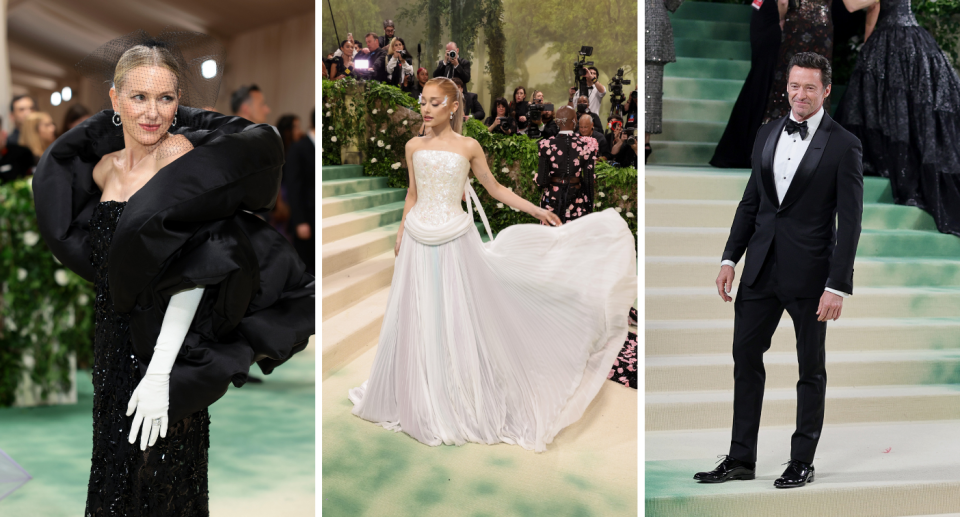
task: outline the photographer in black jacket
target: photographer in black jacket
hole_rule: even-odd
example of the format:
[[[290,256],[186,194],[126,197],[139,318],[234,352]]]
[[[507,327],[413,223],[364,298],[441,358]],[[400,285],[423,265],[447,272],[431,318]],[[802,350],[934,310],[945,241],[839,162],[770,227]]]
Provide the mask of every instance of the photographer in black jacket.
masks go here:
[[[493,109],[494,113],[484,121],[491,133],[500,133],[510,135],[517,134],[517,128],[516,121],[509,114],[509,104],[505,98],[501,97],[495,100]]]
[[[443,59],[439,60],[437,67],[433,73],[433,77],[445,77],[452,78],[456,77],[461,79],[465,86],[471,79],[471,65],[470,60],[460,59],[458,46],[452,41],[447,44]]]
[[[481,104],[478,99],[478,94],[465,91],[464,83],[458,78],[454,76],[453,80],[460,90],[462,95],[464,96],[464,114],[465,121],[471,117],[478,120],[483,121],[485,117],[485,112]]]

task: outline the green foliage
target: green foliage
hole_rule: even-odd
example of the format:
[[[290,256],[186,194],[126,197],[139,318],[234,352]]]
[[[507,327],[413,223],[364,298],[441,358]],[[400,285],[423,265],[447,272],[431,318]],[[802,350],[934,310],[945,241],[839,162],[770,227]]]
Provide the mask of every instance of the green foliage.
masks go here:
[[[43,240],[39,238],[30,178],[0,185],[0,280],[3,286],[1,311],[3,325],[0,334],[0,406],[12,405],[23,371],[27,371],[32,382],[41,388],[41,396],[45,397],[52,391],[69,389],[69,355],[75,353],[79,364],[92,364],[92,332],[95,295],[90,284],[58,263]],[[25,354],[31,358],[33,365],[23,363]]]
[[[912,0],[912,6],[919,24],[927,30],[934,38],[940,47],[944,51],[954,68],[960,67],[960,0]]]
[[[338,35],[341,41],[347,39],[347,33],[352,33],[356,42],[360,43],[361,47],[365,47],[364,40],[365,34],[372,31],[383,35],[380,2],[375,0],[350,0],[348,1],[336,1],[329,3],[325,1],[319,6],[322,10],[322,51],[324,56],[334,52],[339,48]],[[330,6],[334,9],[331,17]],[[334,28],[334,22],[336,26],[336,32]]]

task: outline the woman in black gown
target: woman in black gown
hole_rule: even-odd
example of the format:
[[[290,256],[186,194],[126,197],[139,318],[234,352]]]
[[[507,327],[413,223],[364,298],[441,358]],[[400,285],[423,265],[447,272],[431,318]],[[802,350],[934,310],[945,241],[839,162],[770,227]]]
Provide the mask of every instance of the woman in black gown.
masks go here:
[[[751,68],[743,85],[723,134],[709,163],[715,167],[728,168],[751,168],[751,155],[756,134],[762,124],[777,62],[781,38],[781,18],[777,0],[762,0],[760,7],[752,12],[750,27]]]
[[[314,280],[283,236],[248,211],[268,210],[276,200],[283,157],[281,140],[272,127],[189,107],[214,105],[223,66],[222,47],[211,38],[197,33],[164,32],[154,40],[141,31],[107,43],[77,66],[99,84],[114,82],[112,109],[96,114],[59,138],[40,160],[33,183],[39,230],[59,261],[95,284],[93,450],[85,516],[208,516],[207,469],[210,418],[206,408],[225,393],[230,383],[242,386],[254,361],[266,374],[304,348],[314,331]],[[181,311],[184,292],[195,298],[189,312]],[[169,347],[171,328],[180,333]]]
[[[880,0],[875,27],[862,47],[846,90],[836,113],[836,120],[860,139],[863,145],[863,174],[878,175],[890,179],[894,199],[897,203],[922,208],[932,215],[939,231],[960,236],[960,95],[960,78],[931,35],[916,22],[909,0]],[[850,11],[870,5],[862,0],[845,0]],[[868,14],[868,28],[872,21]]]

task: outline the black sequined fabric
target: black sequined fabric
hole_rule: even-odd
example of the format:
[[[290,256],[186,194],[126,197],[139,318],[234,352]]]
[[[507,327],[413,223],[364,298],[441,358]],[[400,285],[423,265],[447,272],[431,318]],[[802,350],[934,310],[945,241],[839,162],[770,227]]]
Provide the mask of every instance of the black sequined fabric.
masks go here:
[[[890,178],[894,200],[899,204],[919,207],[931,213],[940,232],[960,235],[960,83],[960,78],[931,35],[917,24],[908,0],[882,0],[876,28],[863,46],[835,118],[842,126],[856,135],[862,142],[864,174]]]
[[[166,438],[158,438],[154,446],[141,451],[139,437],[133,445],[127,441],[133,417],[126,417],[127,404],[141,377],[139,365],[132,352],[127,315],[115,313],[111,299],[107,274],[108,256],[111,240],[126,202],[107,201],[96,206],[90,221],[91,262],[95,270],[95,287],[96,291],[93,381],[94,387],[92,464],[85,513],[85,517],[130,516],[154,517],[169,516],[208,516],[207,459],[209,444],[209,415],[205,409],[169,426]]]
[[[791,109],[787,95],[788,67],[790,59],[797,53],[806,52],[815,52],[832,61],[833,39],[833,26],[831,10],[832,0],[797,0],[798,6],[789,8],[785,17],[778,57],[763,123],[788,115]]]

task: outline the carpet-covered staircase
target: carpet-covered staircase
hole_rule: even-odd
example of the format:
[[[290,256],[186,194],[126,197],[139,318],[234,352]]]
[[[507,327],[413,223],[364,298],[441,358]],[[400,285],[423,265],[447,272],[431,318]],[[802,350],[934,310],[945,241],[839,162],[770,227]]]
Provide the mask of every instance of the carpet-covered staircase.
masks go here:
[[[702,486],[691,479],[696,471],[712,469],[717,455],[728,452],[733,400],[733,303],[723,303],[715,287],[721,254],[749,173],[708,168],[648,166],[645,173],[646,219],[645,424],[646,516],[808,515],[853,517],[922,515],[960,512],[960,272],[960,239],[937,232],[930,216],[917,208],[893,205],[888,180],[865,177],[863,227],[856,260],[854,296],[845,300],[841,319],[828,323],[826,344],[828,376],[825,425],[815,461],[817,482],[797,490],[776,490],[772,485],[789,457],[790,436],[795,422],[797,366],[793,326],[786,312],[764,358],[767,378],[761,429],[757,480]],[[737,266],[737,286],[744,261]]]

